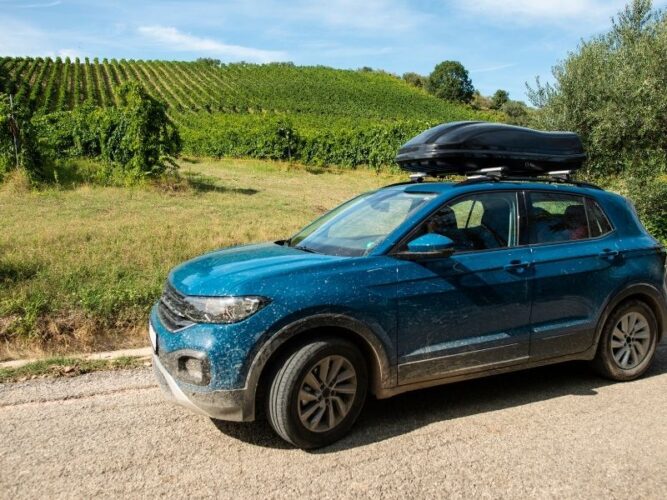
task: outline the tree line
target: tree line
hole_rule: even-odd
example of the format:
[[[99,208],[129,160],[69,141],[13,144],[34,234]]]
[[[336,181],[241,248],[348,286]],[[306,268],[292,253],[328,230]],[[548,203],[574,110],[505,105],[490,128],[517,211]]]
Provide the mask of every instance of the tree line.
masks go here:
[[[504,121],[518,125],[529,125],[531,121],[531,111],[523,101],[511,100],[507,90],[499,89],[491,96],[483,96],[474,86],[467,69],[458,61],[446,60],[436,65],[433,71],[427,76],[412,72],[403,73],[402,79],[411,85],[424,90],[430,94],[444,101],[461,103],[470,105],[473,109],[498,111],[504,113]]]

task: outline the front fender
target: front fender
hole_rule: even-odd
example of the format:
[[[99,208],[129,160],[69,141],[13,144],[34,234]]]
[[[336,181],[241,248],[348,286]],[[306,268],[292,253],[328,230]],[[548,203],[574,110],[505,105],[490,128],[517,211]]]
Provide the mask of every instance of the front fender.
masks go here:
[[[374,374],[374,387],[370,388],[374,392],[395,387],[397,383],[397,376],[395,358],[395,350],[388,334],[377,324],[367,324],[351,316],[341,313],[330,312],[314,314],[294,321],[279,329],[275,334],[268,336],[264,342],[258,343],[259,347],[253,356],[248,357],[251,361],[248,368],[245,387],[247,402],[252,402],[253,407],[248,409],[249,414],[254,416],[256,393],[260,378],[272,356],[287,342],[305,332],[318,329],[333,328],[342,328],[349,331],[365,343],[373,354],[374,364],[371,368]]]

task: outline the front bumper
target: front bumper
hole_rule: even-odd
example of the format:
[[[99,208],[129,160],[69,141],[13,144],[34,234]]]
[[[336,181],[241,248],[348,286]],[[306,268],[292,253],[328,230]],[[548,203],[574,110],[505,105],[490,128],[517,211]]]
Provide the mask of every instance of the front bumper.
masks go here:
[[[254,420],[254,403],[245,389],[225,390],[214,390],[206,392],[189,391],[186,387],[181,387],[164,366],[157,355],[153,354],[152,362],[155,375],[162,390],[169,399],[197,413],[216,419],[241,422]]]

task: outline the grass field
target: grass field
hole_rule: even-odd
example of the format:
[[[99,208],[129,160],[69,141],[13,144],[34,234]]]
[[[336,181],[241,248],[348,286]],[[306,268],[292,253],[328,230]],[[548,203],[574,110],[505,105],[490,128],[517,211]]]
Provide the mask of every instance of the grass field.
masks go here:
[[[273,240],[288,236],[313,218],[354,195],[405,178],[400,175],[359,170],[314,170],[286,164],[246,160],[182,162],[182,172],[189,181],[189,187],[174,191],[153,187],[133,188],[82,186],[41,190],[25,190],[8,181],[0,188],[0,360],[36,354],[62,354],[145,344],[145,326],[149,307],[159,295],[168,270],[177,263],[212,249],[243,243]]]

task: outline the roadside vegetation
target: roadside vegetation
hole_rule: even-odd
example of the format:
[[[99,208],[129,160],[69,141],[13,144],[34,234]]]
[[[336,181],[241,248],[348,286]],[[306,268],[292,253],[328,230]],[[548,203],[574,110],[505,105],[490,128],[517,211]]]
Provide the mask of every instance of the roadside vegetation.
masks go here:
[[[289,236],[315,217],[354,195],[405,178],[392,172],[355,171],[301,167],[285,163],[249,160],[180,162],[182,182],[166,184],[157,183],[131,187],[78,184],[32,188],[23,177],[11,177],[0,186],[0,360],[36,354],[78,352],[144,345],[147,316],[150,306],[159,297],[168,269],[188,258],[225,246],[280,239]],[[92,167],[83,161],[78,167],[84,169]]]
[[[135,357],[122,357],[111,360],[89,360],[77,358],[59,357],[55,357],[49,359],[41,360],[29,363],[20,367],[12,368],[0,368],[0,383],[19,382],[40,378],[72,377],[96,371],[107,370],[114,370],[138,368],[145,365],[148,362],[143,359]]]

